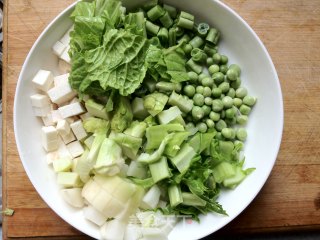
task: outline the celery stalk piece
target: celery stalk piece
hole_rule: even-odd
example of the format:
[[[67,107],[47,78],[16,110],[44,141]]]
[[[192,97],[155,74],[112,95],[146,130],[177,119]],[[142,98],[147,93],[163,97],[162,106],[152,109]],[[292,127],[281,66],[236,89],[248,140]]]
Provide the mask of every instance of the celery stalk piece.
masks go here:
[[[235,176],[236,172],[236,166],[231,164],[232,163],[225,162],[221,162],[220,164],[216,166],[213,170],[213,176],[216,182],[218,183],[222,183],[224,180],[232,177]]]
[[[87,160],[90,165],[94,165],[95,162],[97,157],[102,143],[106,137],[105,133],[97,133],[95,136],[95,138],[92,145],[88,155],[87,158]]]
[[[169,178],[171,175],[168,165],[167,158],[163,156],[160,160],[154,163],[150,164],[149,163],[149,167],[154,183],[156,183],[166,178]]]
[[[131,159],[135,159],[137,158],[137,154],[142,144],[142,138],[139,138],[124,134],[125,133],[111,133],[109,136],[109,138],[113,140],[118,144],[120,145],[123,151],[123,154]]]
[[[85,106],[88,112],[92,115],[96,117],[101,118],[106,120],[110,120],[110,116],[106,109],[103,105],[96,102],[92,99],[88,99],[85,103]]]
[[[179,116],[181,116],[181,112],[179,108],[176,106],[174,106],[170,108],[159,113],[157,116],[160,124],[166,124],[172,121],[178,117]]]
[[[184,127],[180,124],[167,124],[165,125],[160,125],[148,127],[146,131],[146,135],[147,141],[146,148],[147,150],[154,149],[158,148],[160,146],[161,142],[165,137],[168,133],[173,132],[180,132],[184,131]]]
[[[180,149],[181,144],[187,139],[190,134],[189,132],[176,132],[178,133],[174,133],[174,135],[172,139],[168,142],[164,153],[169,157],[173,157],[177,154]]]
[[[144,179],[147,175],[147,171],[146,166],[136,161],[131,161],[127,172],[127,176],[138,178],[140,179]]]
[[[148,125],[144,122],[143,122],[136,121],[132,122],[130,126],[124,132],[124,134],[129,135],[133,137],[140,138],[144,137],[147,126]]]
[[[183,112],[187,113],[191,111],[193,106],[193,101],[187,97],[185,97],[176,93],[177,92],[172,92],[172,93],[169,98],[168,102],[170,105],[179,107],[179,109]]]
[[[86,149],[79,159],[74,170],[74,172],[78,173],[80,178],[82,182],[86,183],[90,178],[90,173],[93,167],[94,163],[91,163],[89,162],[87,156],[88,158],[89,151],[90,150]]]
[[[105,138],[101,145],[97,159],[97,160],[94,166],[94,170],[99,174],[108,175],[114,175],[120,172],[120,167],[124,164],[124,160],[122,157],[122,151],[120,146],[114,141],[110,139],[106,138]]]
[[[153,93],[146,96],[145,95],[144,102],[144,106],[151,115],[154,116],[161,112],[164,108],[169,99],[167,95],[160,93]]]
[[[137,159],[138,162],[150,164],[155,162],[159,160],[161,157],[165,149],[166,145],[171,138],[172,140],[172,138],[174,134],[172,133],[168,135],[167,135],[163,140],[160,145],[158,149],[152,153],[151,154],[145,153],[140,154],[140,155]]]
[[[175,124],[175,123],[180,124],[185,127],[186,125],[186,124],[182,116],[180,115],[178,116],[174,119],[171,121],[170,122],[170,123]]]
[[[138,119],[142,120],[146,118],[149,114],[147,110],[144,106],[144,102],[142,98],[140,98],[136,97],[132,102],[132,110],[133,116],[137,119]]]
[[[158,186],[157,185],[153,185],[144,196],[141,202],[140,207],[146,210],[149,209],[154,209],[157,205],[159,201],[161,193],[161,192]]]
[[[177,185],[173,184],[168,187],[168,193],[171,207],[175,207],[183,202],[183,200],[180,185]]]
[[[190,146],[194,148],[194,150],[198,153],[202,153],[205,149],[209,148],[212,140],[216,133],[215,132],[211,132],[209,133],[198,133],[193,136],[188,143],[189,143]]]
[[[60,158],[53,161],[53,167],[55,172],[66,172],[70,170],[72,166],[72,160],[70,158],[64,157],[66,158]]]
[[[248,175],[255,169],[253,168],[251,168],[244,170],[239,166],[237,166],[235,171],[235,175],[231,177],[227,178],[223,180],[223,186],[228,188],[232,188],[232,189],[239,185],[245,178]]]
[[[109,132],[110,125],[109,121],[102,119],[94,117],[89,117],[83,121],[83,126],[86,131],[91,133],[95,133],[99,132],[107,134],[108,130]]]
[[[188,169],[190,167],[191,161],[196,154],[197,154],[194,150],[189,144],[185,143],[175,157],[169,159],[171,160],[171,161],[176,167],[178,169],[180,173],[185,173]]]
[[[182,196],[183,200],[182,204],[184,205],[191,206],[204,206],[206,205],[206,201],[202,199],[196,195],[191,193],[183,192],[182,191]]]
[[[130,102],[129,102],[128,98],[122,96],[121,95],[114,111],[113,112],[113,116],[111,122],[111,129],[114,131],[118,132],[122,132],[131,124],[133,117],[133,115]]]
[[[155,117],[154,117],[150,115],[144,119],[144,121],[147,125],[149,127],[157,125],[157,123]]]

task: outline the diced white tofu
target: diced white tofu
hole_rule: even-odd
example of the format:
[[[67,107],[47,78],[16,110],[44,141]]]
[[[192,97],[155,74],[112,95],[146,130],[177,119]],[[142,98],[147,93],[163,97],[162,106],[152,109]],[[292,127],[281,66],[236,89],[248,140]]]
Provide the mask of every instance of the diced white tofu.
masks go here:
[[[80,102],[80,100],[76,97],[72,99],[69,103],[69,104],[77,102]]]
[[[59,68],[59,72],[62,74],[69,73],[71,70],[71,65],[65,61],[61,59],[60,58],[58,64]]]
[[[42,135],[41,133],[42,139],[42,144],[45,150],[49,152],[49,151],[53,151],[58,149],[59,145],[59,142],[58,133],[54,126],[47,126],[49,127],[44,126],[43,128],[42,126]]]
[[[56,123],[61,120],[63,120],[63,118],[60,113],[59,110],[52,110],[51,112],[52,120],[55,124]]]
[[[45,117],[50,113],[52,108],[51,107],[50,105],[46,105],[48,106],[40,107],[33,107],[33,111],[35,116],[41,117]]]
[[[46,92],[47,91],[52,87],[53,81],[53,76],[51,72],[52,71],[41,70],[40,69],[34,77],[32,81],[36,88],[38,89]]]
[[[57,86],[65,84],[68,84],[69,73],[64,74],[60,75],[54,77],[54,85]]]
[[[70,126],[74,134],[78,140],[81,140],[87,137],[87,133],[84,128],[81,120],[78,120],[70,124]]]
[[[71,28],[69,28],[62,38],[60,40],[61,43],[67,46],[69,45],[70,39],[70,33],[73,29],[73,25]]]
[[[94,140],[94,136],[92,135],[88,137],[84,142],[85,145],[90,149],[92,145]]]
[[[50,105],[50,103],[51,103],[49,98],[48,97],[48,96],[41,94],[35,94],[31,96],[30,97],[32,106],[35,107],[44,107]]]
[[[59,147],[57,151],[58,153],[58,157],[61,158],[72,158],[72,156],[67,147],[65,143],[60,139],[59,142]]]
[[[77,94],[71,87],[68,82],[67,84],[62,84],[54,87],[47,92],[52,102],[57,104],[61,104],[65,102],[69,101],[74,98]]]
[[[59,57],[60,57],[60,56],[64,51],[66,49],[66,45],[59,41],[58,41],[53,45],[52,49],[53,53]]]
[[[56,130],[57,128],[58,133],[62,136],[64,136],[70,133],[70,127],[69,123],[65,120],[59,120],[57,123]]]
[[[74,116],[79,115],[85,112],[85,110],[81,104],[82,103],[77,102],[75,103],[69,104],[65,106],[61,107],[58,109],[60,113],[63,118],[66,118]]]
[[[79,118],[76,116],[71,116],[73,117],[69,117],[65,119],[69,124],[70,124],[78,120]]]
[[[79,157],[79,156],[83,154],[84,150],[84,149],[79,141],[76,141],[69,143],[67,146],[68,149],[73,158]]]
[[[67,144],[68,144],[76,140],[76,138],[72,131],[70,131],[69,134],[65,135],[61,135],[61,137],[64,143]]]
[[[83,121],[91,117],[94,117],[88,112],[85,113],[80,115],[81,120]]]
[[[42,120],[44,124],[44,126],[51,126],[55,125],[54,121],[53,123],[52,114],[50,113],[49,112],[46,116],[42,117]]]
[[[48,165],[52,164],[52,162],[59,158],[58,151],[54,151],[52,152],[48,152],[46,155],[46,160]]]
[[[70,48],[69,45],[67,47],[60,56],[60,59],[64,60],[66,63],[71,64],[71,59],[68,52]]]

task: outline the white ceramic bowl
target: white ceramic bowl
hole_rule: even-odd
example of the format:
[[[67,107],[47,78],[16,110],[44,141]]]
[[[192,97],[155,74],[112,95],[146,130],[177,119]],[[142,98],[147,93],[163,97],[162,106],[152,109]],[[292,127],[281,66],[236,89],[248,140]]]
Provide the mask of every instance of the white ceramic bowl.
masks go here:
[[[243,85],[247,87],[250,94],[258,97],[258,101],[251,114],[247,125],[248,137],[245,149],[246,167],[256,167],[255,171],[240,184],[234,191],[224,191],[218,199],[230,216],[223,216],[215,214],[209,214],[201,217],[201,223],[179,223],[170,234],[169,239],[198,239],[213,233],[227,224],[242,212],[256,196],[266,181],[275,163],[281,140],[283,124],[283,106],[281,90],[277,74],[269,54],[258,37],[245,21],[232,10],[219,1],[207,0],[198,1],[188,0],[176,0],[174,1],[164,1],[172,4],[183,10],[187,10],[196,16],[197,21],[205,21],[219,29],[222,33],[222,39],[220,43],[220,53],[228,55],[230,63],[237,63],[241,66]],[[77,210],[70,207],[64,202],[58,192],[55,174],[47,165],[45,159],[45,154],[40,142],[40,134],[41,122],[33,114],[29,96],[35,92],[30,80],[40,68],[50,70],[57,74],[57,59],[51,51],[51,47],[65,32],[72,25],[68,17],[74,8],[74,3],[54,19],[43,32],[33,46],[24,63],[17,85],[14,108],[14,124],[16,141],[22,163],[33,185],[44,200],[60,217],[73,226],[91,237],[99,238],[99,229],[83,218],[81,210]],[[144,1],[131,1],[127,0],[125,6],[136,5]]]

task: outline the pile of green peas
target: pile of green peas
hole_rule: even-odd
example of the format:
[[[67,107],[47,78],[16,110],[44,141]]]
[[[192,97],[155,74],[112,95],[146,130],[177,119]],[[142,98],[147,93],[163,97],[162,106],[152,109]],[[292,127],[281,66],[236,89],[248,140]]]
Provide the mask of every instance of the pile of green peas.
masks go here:
[[[183,94],[193,100],[194,105],[191,112],[185,116],[188,127],[197,127],[199,132],[205,133],[210,129],[214,128],[217,132],[216,138],[223,140],[232,140],[245,141],[247,136],[247,132],[242,126],[246,125],[250,113],[257,100],[256,97],[250,96],[246,88],[241,86],[241,70],[239,66],[235,64],[228,65],[228,57],[215,52],[212,56],[207,57],[206,62],[206,69],[199,74],[193,71],[188,72],[190,80],[182,89]],[[237,125],[241,127],[234,128]]]

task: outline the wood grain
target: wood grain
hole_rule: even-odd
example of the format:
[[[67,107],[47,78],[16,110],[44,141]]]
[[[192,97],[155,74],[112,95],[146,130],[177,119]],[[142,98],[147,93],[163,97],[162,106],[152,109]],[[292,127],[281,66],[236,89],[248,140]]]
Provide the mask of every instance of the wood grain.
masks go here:
[[[265,1],[255,0],[225,0],[224,2],[240,14],[252,27],[264,43],[272,57],[280,79],[284,98],[285,120],[283,139],[276,164],[269,179],[262,190],[253,202],[238,218],[216,234],[226,234],[297,230],[309,229],[320,230],[320,147],[320,77],[320,6],[318,0],[284,0],[280,1],[274,0]],[[15,209],[14,217],[4,217],[3,228],[3,239],[13,238],[46,237],[53,239],[83,239],[87,238],[62,220],[44,203],[35,190],[28,179],[21,164],[16,148],[13,129],[13,102],[16,84],[21,67],[25,58],[33,43],[44,28],[60,11],[73,2],[72,0],[7,0],[5,4],[4,34],[3,95],[3,206]]]

